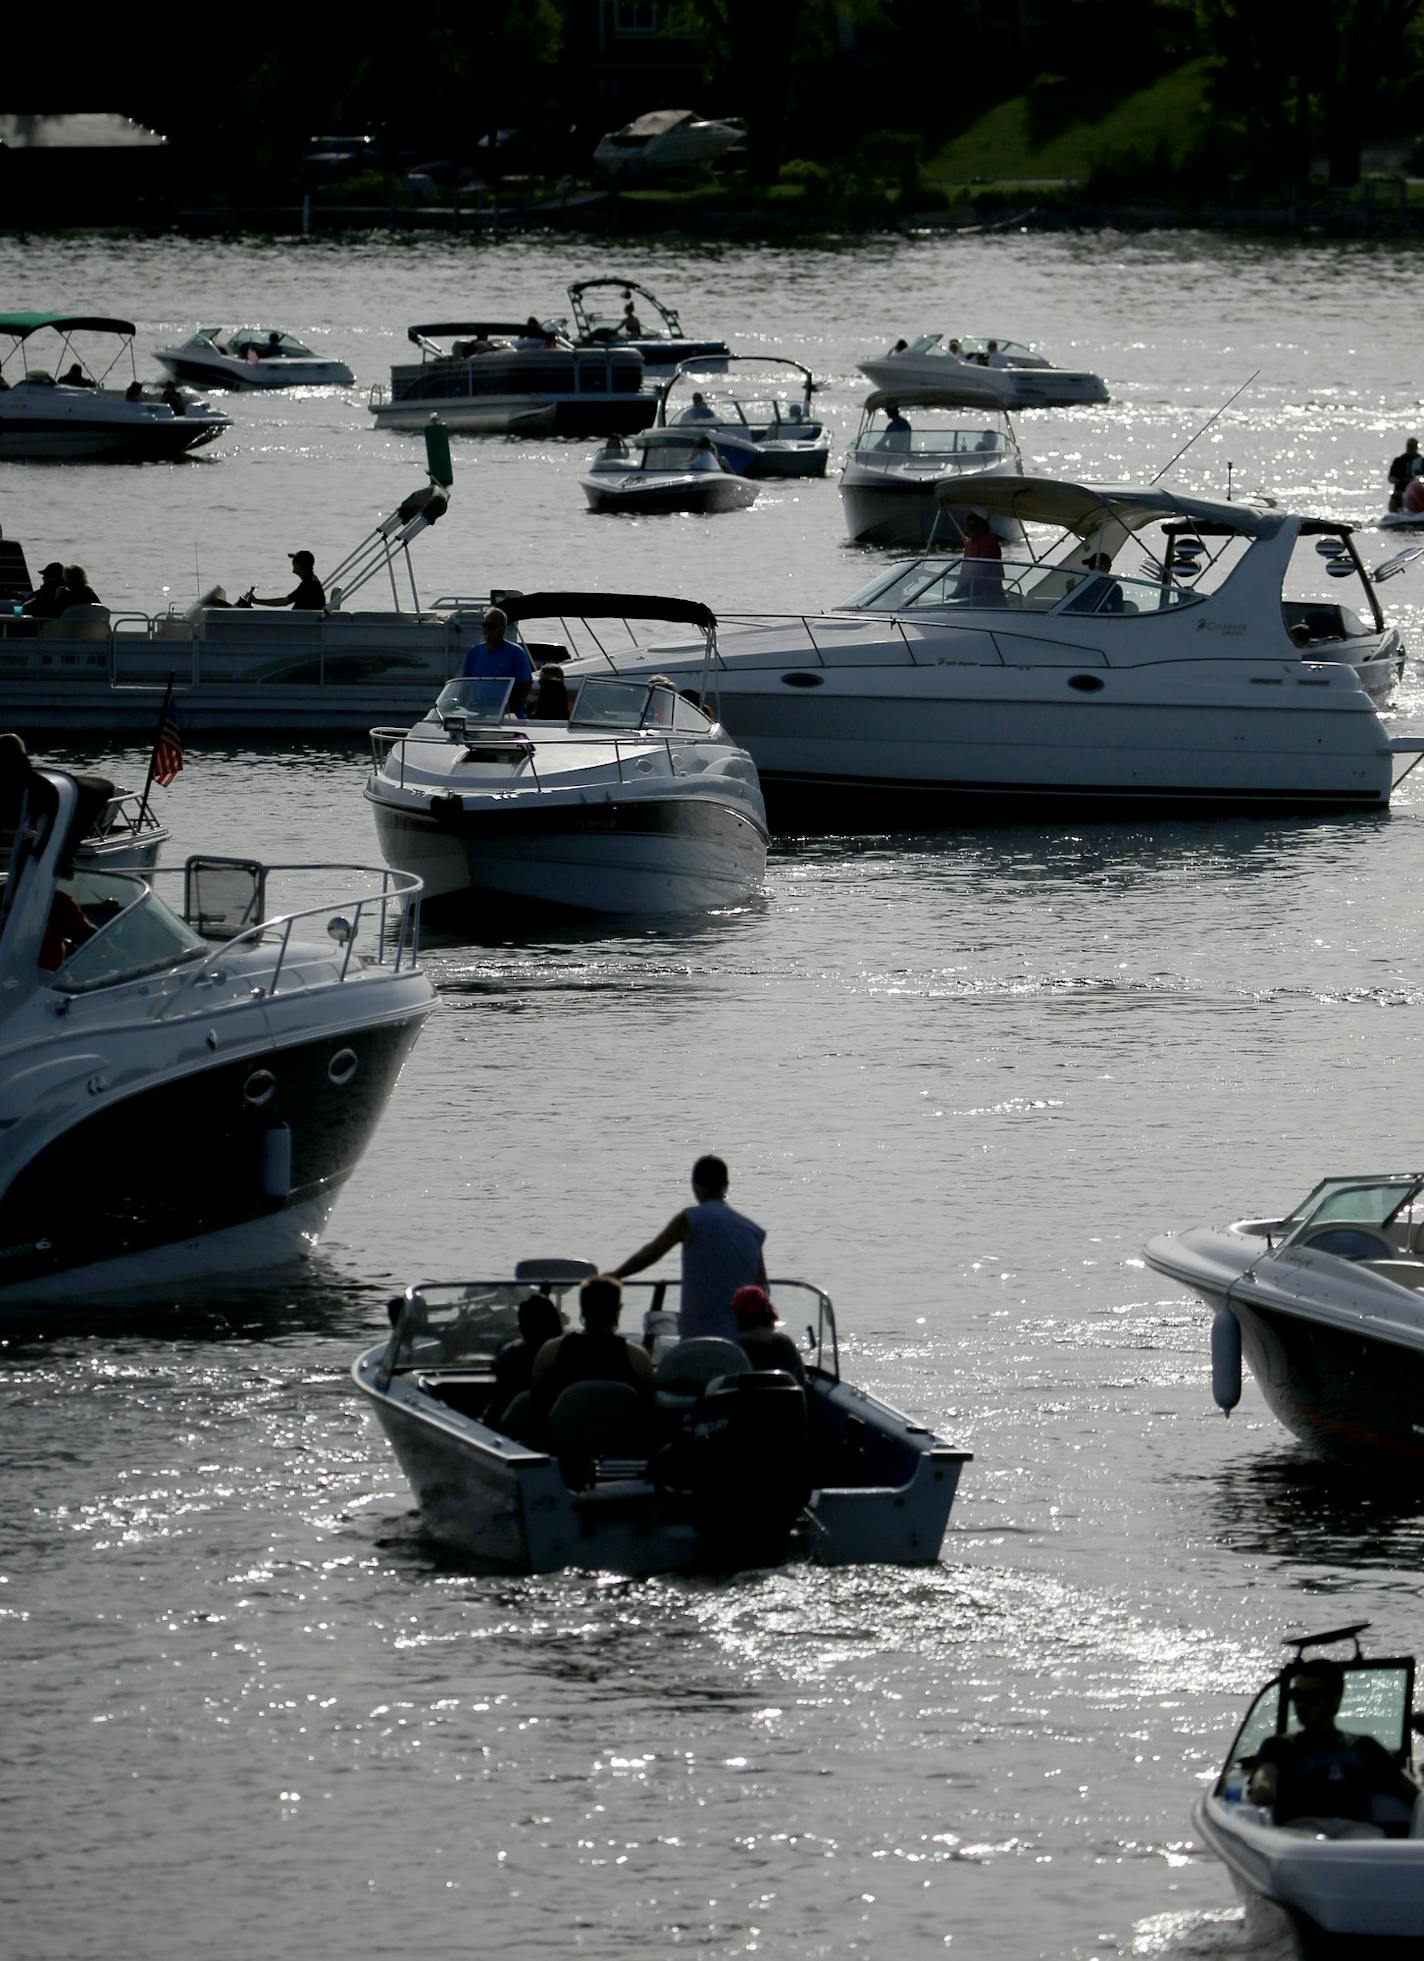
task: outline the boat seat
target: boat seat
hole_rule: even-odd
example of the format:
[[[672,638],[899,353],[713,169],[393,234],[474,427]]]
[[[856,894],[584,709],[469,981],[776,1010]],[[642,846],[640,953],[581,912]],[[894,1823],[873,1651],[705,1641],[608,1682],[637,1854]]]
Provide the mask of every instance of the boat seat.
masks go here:
[[[599,1460],[616,1460],[623,1471],[635,1464],[641,1469],[645,1465],[649,1436],[648,1408],[644,1399],[628,1382],[596,1380],[572,1384],[560,1393],[549,1412],[547,1424],[548,1447],[558,1459],[566,1481],[575,1489],[597,1484]]]
[[[686,1410],[692,1407],[710,1383],[722,1377],[750,1372],[752,1365],[744,1350],[734,1341],[720,1337],[704,1336],[681,1340],[658,1361],[655,1377],[657,1405],[663,1410]]]
[[[66,609],[54,619],[40,620],[39,633],[40,638],[108,639],[110,629],[110,609],[102,605],[77,605]]]

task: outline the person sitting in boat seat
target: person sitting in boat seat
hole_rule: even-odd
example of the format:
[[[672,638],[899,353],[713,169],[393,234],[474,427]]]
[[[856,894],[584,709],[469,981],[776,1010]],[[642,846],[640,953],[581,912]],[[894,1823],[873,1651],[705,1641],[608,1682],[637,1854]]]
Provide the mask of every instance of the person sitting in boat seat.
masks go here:
[[[1008,366],[1007,359],[1000,350],[998,342],[992,339],[988,342],[987,353],[983,358],[985,364],[991,368],[1004,368]]]
[[[76,607],[102,604],[97,593],[90,584],[85,569],[79,565],[70,565],[63,568],[63,611]]]
[[[517,1311],[519,1337],[501,1346],[494,1359],[495,1389],[484,1420],[497,1429],[516,1398],[528,1390],[535,1361],[544,1345],[561,1337],[565,1331],[562,1317],[557,1306],[547,1294],[535,1291],[519,1303]]]
[[[280,333],[276,330],[270,330],[265,345],[261,351],[262,358],[266,360],[279,360],[285,358],[285,353],[282,345]]]
[[[622,1305],[622,1282],[607,1274],[584,1279],[579,1291],[580,1327],[542,1345],[533,1363],[529,1389],[534,1423],[542,1430],[559,1395],[573,1384],[592,1381],[628,1384],[651,1402],[654,1386],[654,1366],[645,1349],[616,1332]]]
[[[68,386],[87,388],[96,388],[98,384],[85,373],[79,363],[75,362],[60,378],[61,383]]]
[[[640,337],[644,331],[630,294],[625,301],[621,330],[626,338]]]
[[[699,438],[693,449],[689,467],[693,471],[715,471],[723,467],[721,460],[710,438],[705,436]]]
[[[876,446],[883,451],[907,452],[911,446],[912,429],[908,420],[897,405],[891,405],[885,429]]]
[[[135,378],[126,388],[124,398],[126,402],[133,403],[142,402],[145,398],[142,384]]]
[[[64,566],[58,562],[52,562],[43,568],[40,585],[22,605],[22,614],[35,619],[56,619],[70,602],[64,592]]]
[[[1112,558],[1105,552],[1089,553],[1083,562],[1090,576],[1077,581],[1064,607],[1065,611],[1101,613],[1121,613],[1124,609],[1124,596],[1120,582],[1111,576]]]
[[[461,673],[462,678],[485,677],[507,677],[513,681],[508,707],[510,713],[521,717],[532,689],[533,677],[532,660],[524,647],[507,636],[507,616],[501,608],[492,606],[486,610],[482,624],[482,644],[468,651]]]
[[[804,1363],[795,1343],[778,1321],[775,1310],[764,1288],[758,1285],[745,1285],[735,1290],[731,1300],[732,1313],[737,1324],[736,1339],[756,1370],[780,1370],[790,1374],[803,1386],[805,1381]]]
[[[628,446],[622,435],[616,432],[610,432],[595,458],[595,463],[609,463],[625,461],[629,455]]]
[[[1329,1658],[1309,1657],[1292,1669],[1287,1692],[1300,1726],[1296,1731],[1267,1738],[1258,1751],[1247,1792],[1252,1802],[1272,1808],[1275,1824],[1305,1826],[1307,1821],[1342,1820],[1378,1827],[1377,1811],[1413,1807],[1419,1788],[1374,1737],[1341,1731],[1335,1724],[1346,1682],[1342,1664]]]
[[[644,719],[644,726],[668,728],[673,725],[676,703],[676,687],[671,677],[663,674],[656,674],[649,679],[651,691]]]
[[[690,405],[680,413],[677,419],[679,423],[685,423],[703,421],[712,421],[716,419],[716,412],[706,401],[703,392],[694,391]]]
[[[165,384],[160,395],[160,400],[171,409],[175,416],[185,416],[188,412],[187,400],[176,380],[170,378]]]
[[[323,585],[315,575],[313,554],[308,550],[300,550],[290,554],[290,561],[299,583],[289,594],[275,597],[262,597],[249,590],[241,603],[252,606],[275,607],[291,607],[298,610],[325,611],[326,597]]]
[[[536,690],[526,712],[529,719],[567,722],[572,711],[573,704],[565,677],[558,665],[548,664],[540,668]]]

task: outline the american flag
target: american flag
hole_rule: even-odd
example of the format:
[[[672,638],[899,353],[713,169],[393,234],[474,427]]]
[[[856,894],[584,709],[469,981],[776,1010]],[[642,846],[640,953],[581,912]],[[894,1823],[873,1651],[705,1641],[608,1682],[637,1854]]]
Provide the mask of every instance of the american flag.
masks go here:
[[[176,707],[170,702],[164,711],[154,755],[154,774],[158,782],[165,787],[169,787],[184,766],[182,739]]]

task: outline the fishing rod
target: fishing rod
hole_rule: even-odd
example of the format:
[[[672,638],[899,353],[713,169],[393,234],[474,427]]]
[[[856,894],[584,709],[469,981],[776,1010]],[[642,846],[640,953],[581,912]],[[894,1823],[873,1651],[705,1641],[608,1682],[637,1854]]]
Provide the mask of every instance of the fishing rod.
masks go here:
[[[1258,378],[1261,371],[1258,369],[1230,395],[1161,469],[1149,481],[1149,485],[1157,483],[1232,404]]]

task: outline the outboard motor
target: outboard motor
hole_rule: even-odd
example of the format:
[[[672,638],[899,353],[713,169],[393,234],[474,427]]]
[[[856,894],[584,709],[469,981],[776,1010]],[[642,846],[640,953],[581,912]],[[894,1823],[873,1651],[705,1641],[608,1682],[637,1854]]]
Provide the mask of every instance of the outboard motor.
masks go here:
[[[790,1374],[776,1369],[719,1377],[708,1385],[693,1413],[685,1460],[693,1514],[707,1564],[725,1569],[767,1565],[784,1557],[790,1532],[812,1489],[806,1397]]]

